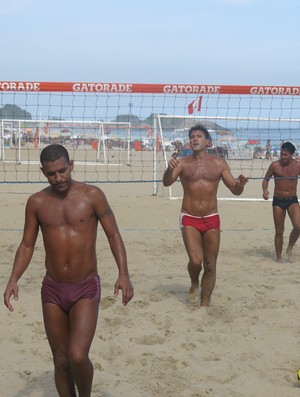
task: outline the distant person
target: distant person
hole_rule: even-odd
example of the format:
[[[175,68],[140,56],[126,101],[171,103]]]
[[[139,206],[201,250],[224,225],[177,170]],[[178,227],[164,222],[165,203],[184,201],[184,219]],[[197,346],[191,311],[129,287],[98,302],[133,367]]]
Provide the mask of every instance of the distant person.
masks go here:
[[[181,158],[171,158],[163,177],[163,186],[170,186],[179,176],[184,192],[180,217],[180,225],[183,239],[189,260],[188,265],[188,270],[191,282],[188,299],[192,303],[199,302],[199,279],[202,266],[204,270],[201,282],[200,306],[208,306],[216,281],[216,267],[220,241],[220,220],[217,205],[217,192],[220,180],[236,195],[240,195],[243,191],[248,178],[241,175],[236,179],[232,176],[227,162],[222,158],[209,155],[206,149],[211,146],[210,132],[203,126],[198,124],[189,129],[189,138],[192,155]]]
[[[271,143],[269,138],[266,143],[265,152],[265,156],[267,160],[272,160],[271,147]]]
[[[275,237],[274,239],[276,255],[276,261],[282,264],[283,260],[282,257],[283,241],[284,227],[286,212],[287,212],[291,220],[293,228],[290,234],[288,245],[286,252],[288,257],[289,262],[294,262],[293,248],[300,234],[300,208],[298,203],[297,192],[298,177],[300,174],[300,162],[293,157],[296,149],[294,145],[288,141],[282,144],[279,160],[272,162],[269,167],[262,182],[263,196],[265,200],[269,200],[269,194],[268,187],[269,181],[273,176],[275,186],[273,200],[273,215],[275,227]]]
[[[100,281],[97,269],[96,242],[98,222],[100,222],[108,240],[119,271],[118,278],[114,286],[115,297],[122,289],[122,302],[124,306],[133,298],[133,291],[128,272],[125,248],[113,213],[103,192],[97,187],[74,181],[71,176],[74,165],[65,147],[53,143],[42,150],[40,158],[42,171],[50,185],[41,191],[34,194],[27,200],[23,237],[16,253],[11,275],[4,294],[4,303],[10,311],[14,310],[10,302],[11,297],[18,299],[18,281],[27,268],[32,257],[39,229],[42,233],[45,251],[45,261],[46,273],[42,283],[41,294],[45,329],[53,356],[56,388],[60,397],[76,397],[75,385],[80,397],[90,397],[93,377],[93,366],[89,358],[89,351],[96,329],[101,289]]]

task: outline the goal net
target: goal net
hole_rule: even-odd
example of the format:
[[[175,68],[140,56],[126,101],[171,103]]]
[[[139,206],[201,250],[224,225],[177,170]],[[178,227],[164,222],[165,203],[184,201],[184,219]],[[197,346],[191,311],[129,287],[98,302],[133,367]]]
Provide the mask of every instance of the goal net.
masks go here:
[[[66,83],[1,81],[0,86],[0,183],[37,183],[46,181],[39,171],[39,157],[41,149],[49,143],[61,143],[68,149],[71,158],[75,160],[74,179],[95,183],[149,183],[153,194],[174,197],[182,197],[181,183],[176,183],[170,188],[163,188],[162,177],[169,160],[174,153],[184,156],[189,155],[188,138],[188,128],[200,122],[211,132],[212,146],[209,150],[211,155],[225,157],[235,177],[242,173],[250,178],[243,195],[247,199],[261,199],[261,182],[271,160],[278,158],[282,141],[291,141],[299,151],[300,145],[299,127],[300,87],[206,85],[106,83]],[[219,192],[219,198],[234,198],[221,182]]]

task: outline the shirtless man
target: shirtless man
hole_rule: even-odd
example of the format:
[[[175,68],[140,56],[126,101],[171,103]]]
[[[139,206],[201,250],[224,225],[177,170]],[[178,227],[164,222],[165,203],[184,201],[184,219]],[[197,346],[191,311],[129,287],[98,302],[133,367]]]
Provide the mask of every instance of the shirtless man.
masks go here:
[[[199,278],[203,263],[204,270],[201,282],[200,306],[208,306],[216,281],[216,266],[220,240],[220,222],[217,205],[217,193],[220,180],[236,195],[240,195],[243,191],[248,179],[241,174],[236,180],[232,175],[226,161],[218,157],[213,157],[207,153],[207,147],[211,146],[211,138],[207,129],[203,126],[198,124],[189,130],[189,136],[190,144],[193,154],[183,158],[172,158],[169,162],[163,177],[163,186],[170,186],[179,176],[184,192],[180,217],[180,225],[183,239],[189,260],[188,265],[188,270],[191,281],[188,299],[191,303],[199,302]]]
[[[296,148],[291,142],[284,142],[281,147],[280,159],[272,162],[269,167],[262,182],[263,196],[265,200],[269,200],[269,195],[268,186],[270,178],[274,175],[274,183],[275,183],[273,199],[273,216],[275,228],[275,237],[274,239],[276,255],[276,261],[282,264],[283,260],[282,257],[283,241],[284,227],[286,212],[287,212],[291,220],[293,228],[290,234],[288,245],[286,252],[290,263],[294,262],[293,248],[300,234],[300,209],[297,196],[297,189],[298,177],[300,174],[300,162],[293,158]]]
[[[60,397],[76,397],[76,386],[80,397],[90,397],[93,377],[93,366],[88,355],[95,332],[97,321],[101,290],[97,268],[96,245],[97,230],[99,221],[107,237],[120,274],[114,286],[115,297],[122,289],[122,302],[124,306],[133,298],[133,291],[128,272],[125,248],[113,213],[103,192],[97,187],[74,181],[71,176],[74,165],[66,150],[62,145],[54,144],[46,147],[41,153],[41,169],[50,185],[41,191],[30,196],[26,204],[25,222],[22,240],[17,250],[11,274],[4,295],[4,303],[10,311],[15,310],[10,302],[11,297],[18,299],[18,281],[27,268],[32,257],[39,229],[42,233],[45,251],[45,262],[46,272],[42,285],[41,293],[44,323],[47,336],[53,355],[56,388]]]

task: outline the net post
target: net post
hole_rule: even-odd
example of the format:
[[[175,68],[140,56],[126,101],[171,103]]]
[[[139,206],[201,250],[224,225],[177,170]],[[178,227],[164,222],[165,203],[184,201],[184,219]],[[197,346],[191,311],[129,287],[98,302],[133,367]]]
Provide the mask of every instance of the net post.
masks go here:
[[[4,147],[5,141],[4,132],[3,119],[1,119],[1,126],[0,143],[0,160],[4,161]]]
[[[157,151],[157,135],[158,137],[157,130],[157,115],[154,115],[153,126],[154,133],[153,135],[154,139],[153,150],[153,196],[156,196],[157,194]]]
[[[129,123],[127,139],[127,166],[130,166],[131,164],[131,120]]]

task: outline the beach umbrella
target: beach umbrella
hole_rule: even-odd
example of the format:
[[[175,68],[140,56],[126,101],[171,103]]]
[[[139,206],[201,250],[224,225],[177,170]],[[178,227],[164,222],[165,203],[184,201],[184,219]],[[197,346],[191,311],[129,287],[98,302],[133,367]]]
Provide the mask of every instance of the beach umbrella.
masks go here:
[[[62,132],[59,134],[63,137],[71,137],[72,136],[72,132],[68,131],[69,132]]]

